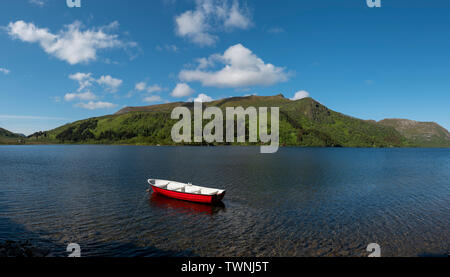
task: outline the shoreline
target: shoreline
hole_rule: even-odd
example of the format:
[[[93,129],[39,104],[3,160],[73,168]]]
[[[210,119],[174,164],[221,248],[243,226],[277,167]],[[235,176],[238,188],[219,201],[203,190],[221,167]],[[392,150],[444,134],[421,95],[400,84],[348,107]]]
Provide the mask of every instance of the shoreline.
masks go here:
[[[7,240],[3,241],[0,241],[0,258],[36,258],[53,257],[50,250],[46,249],[42,249],[32,244],[29,240],[23,241],[18,241]]]
[[[126,146],[167,147],[199,147],[203,148],[212,147],[259,147],[262,145],[238,145],[240,144],[232,145],[195,145],[165,144],[133,144],[119,143],[115,144],[97,143],[34,143],[8,144],[4,144],[0,143],[0,146],[84,146]],[[279,148],[301,148],[334,149],[450,149],[450,146],[435,146],[437,147],[430,146],[426,147],[420,146],[409,146],[379,147],[355,146],[349,147],[317,146],[284,146],[280,145]]]

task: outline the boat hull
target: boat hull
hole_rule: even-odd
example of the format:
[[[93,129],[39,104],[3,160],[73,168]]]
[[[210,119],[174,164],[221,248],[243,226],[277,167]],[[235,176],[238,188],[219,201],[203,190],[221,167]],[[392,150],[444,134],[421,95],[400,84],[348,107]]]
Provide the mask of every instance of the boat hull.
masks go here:
[[[225,190],[223,193],[215,195],[206,195],[196,194],[181,192],[174,191],[160,188],[152,185],[151,187],[152,187],[153,192],[167,197],[186,201],[198,203],[209,204],[213,204],[221,202],[225,195]]]

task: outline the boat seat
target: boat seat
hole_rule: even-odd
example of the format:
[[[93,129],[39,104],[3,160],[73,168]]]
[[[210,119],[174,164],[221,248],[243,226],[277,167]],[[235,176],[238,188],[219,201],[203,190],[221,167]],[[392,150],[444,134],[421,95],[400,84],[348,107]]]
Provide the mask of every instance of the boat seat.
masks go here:
[[[158,187],[162,189],[167,189],[168,184],[164,184],[157,186]]]
[[[170,184],[170,183],[167,185],[167,189],[170,190],[178,190],[185,187],[184,185],[176,184]]]
[[[186,188],[185,186],[185,191],[186,193],[201,194],[201,189],[197,187],[193,186],[187,186]]]
[[[201,194],[208,195],[216,195],[218,192],[218,190],[202,189],[201,192]]]

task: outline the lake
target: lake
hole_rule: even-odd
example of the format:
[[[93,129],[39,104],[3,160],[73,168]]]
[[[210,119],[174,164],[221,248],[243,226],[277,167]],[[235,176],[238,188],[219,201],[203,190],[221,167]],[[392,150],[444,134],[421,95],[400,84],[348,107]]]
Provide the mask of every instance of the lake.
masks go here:
[[[0,240],[30,240],[40,246],[52,249],[55,256],[67,256],[65,247],[70,243],[79,243],[82,256],[366,256],[370,254],[366,249],[369,243],[379,243],[382,256],[440,256],[450,254],[450,149],[378,149],[282,148],[275,154],[259,154],[259,147],[184,147],[110,146],[62,146],[0,146]],[[222,205],[208,206],[169,199],[146,192],[148,178],[167,179],[228,190]]]

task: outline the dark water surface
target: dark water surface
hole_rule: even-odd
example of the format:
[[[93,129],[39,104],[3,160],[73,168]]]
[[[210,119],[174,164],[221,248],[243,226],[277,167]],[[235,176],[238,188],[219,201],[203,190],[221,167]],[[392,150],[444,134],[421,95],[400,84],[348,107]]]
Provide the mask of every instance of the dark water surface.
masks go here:
[[[258,147],[145,147],[123,146],[0,146],[0,239],[31,239],[53,250],[56,255],[66,255],[65,248],[71,241],[80,244],[83,256],[316,256],[367,256],[366,246],[370,243],[380,243],[382,256],[423,256],[446,255],[450,253],[450,149],[334,149],[282,148],[277,154],[261,155]],[[148,178],[167,179],[227,189],[223,207],[212,207],[163,198],[146,193]]]

